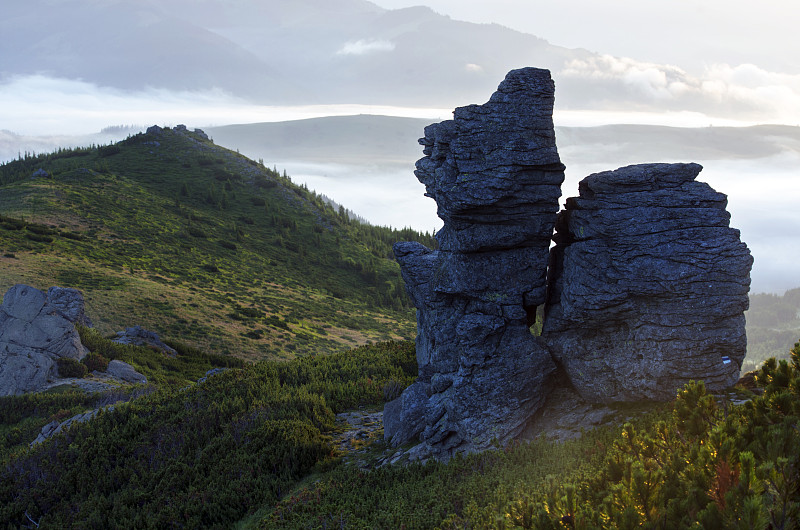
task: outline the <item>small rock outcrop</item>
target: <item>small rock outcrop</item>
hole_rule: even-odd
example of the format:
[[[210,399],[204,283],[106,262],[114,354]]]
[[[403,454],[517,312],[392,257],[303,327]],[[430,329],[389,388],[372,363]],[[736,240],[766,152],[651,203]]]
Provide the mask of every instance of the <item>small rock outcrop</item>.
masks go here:
[[[118,332],[116,336],[112,341],[121,344],[125,344],[139,346],[149,346],[160,350],[170,356],[177,356],[177,351],[173,348],[162,342],[158,334],[152,331],[143,328],[137,325]]]
[[[676,390],[692,379],[702,379],[712,391],[735,385],[746,351],[744,311],[748,308],[749,274],[753,259],[735,229],[730,228],[726,196],[713,190],[708,184],[694,181],[702,168],[697,164],[644,164],[587,176],[579,185],[579,196],[567,199],[566,209],[559,214],[550,270],[550,291],[543,333],[552,352],[581,396],[595,402],[672,399]]]
[[[74,324],[83,314],[83,308],[78,306],[77,298],[67,289],[52,288],[47,294],[30,286],[19,284],[12,287],[5,293],[0,311],[0,396],[20,394],[38,390],[45,387],[48,381],[57,377],[56,359],[61,358],[81,359],[86,353]]]
[[[209,378],[220,374],[230,369],[228,368],[214,368],[207,371],[205,375],[197,380],[197,383],[200,384],[206,382]]]
[[[564,167],[557,154],[552,118],[555,86],[547,70],[527,68],[510,72],[486,104],[456,108],[453,119],[426,127],[422,143],[425,157],[418,161],[416,175],[436,202],[445,226],[436,234],[440,248],[436,252],[416,243],[397,243],[394,249],[409,293],[418,310],[417,356],[419,379],[384,409],[384,436],[393,446],[420,438],[433,456],[444,457],[457,451],[477,451],[517,436],[546,398],[555,365],[544,345],[529,332],[529,321],[545,300],[548,250],[557,212]]]
[[[67,430],[74,424],[87,422],[95,418],[101,409],[95,409],[93,410],[78,414],[61,422],[54,420],[43,427],[36,439],[28,445],[32,447],[45,441],[51,437]],[[105,409],[108,413],[114,409],[113,405]]]
[[[85,312],[85,302],[82,292],[74,288],[64,288],[55,286],[49,288],[47,294],[48,304],[59,311],[64,317],[75,324],[87,327],[92,327],[92,322]]]
[[[143,384],[147,383],[147,377],[138,372],[129,364],[119,360],[111,360],[106,370],[106,374],[127,383],[138,384]]]

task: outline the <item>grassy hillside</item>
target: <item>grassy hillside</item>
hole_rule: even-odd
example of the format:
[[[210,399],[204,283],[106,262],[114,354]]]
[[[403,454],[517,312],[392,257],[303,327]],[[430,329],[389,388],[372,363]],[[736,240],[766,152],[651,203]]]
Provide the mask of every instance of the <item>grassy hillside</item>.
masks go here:
[[[242,528],[763,528],[795,528],[800,512],[798,477],[800,442],[796,427],[800,413],[800,344],[795,346],[791,361],[767,362],[756,376],[756,395],[743,388],[725,395],[708,395],[702,383],[689,383],[670,404],[650,404],[651,410],[622,425],[611,425],[585,433],[580,439],[559,443],[540,438],[480,454],[456,457],[449,462],[376,467],[344,462],[331,440],[338,428],[333,414],[359,406],[378,407],[398,388],[411,383],[417,371],[412,343],[382,343],[328,356],[306,357],[288,362],[266,361],[226,371],[201,383],[140,391],[136,398],[29,450],[18,444],[0,470],[0,526],[16,527],[37,524],[49,528],[228,528],[237,523]],[[29,422],[64,416],[93,404],[83,394],[38,395],[0,398],[0,421],[8,445]],[[188,376],[202,363],[223,359],[187,352],[185,368],[151,365],[151,378],[175,370]],[[153,352],[133,347],[125,352],[129,361],[142,368]],[[92,338],[94,348],[115,348],[101,339]],[[383,454],[382,442],[374,442],[374,455]]]
[[[40,425],[107,401],[103,394],[89,398],[79,393],[25,395],[0,398],[0,468],[0,527],[27,525],[31,519],[43,528],[225,528],[265,504],[273,505],[313,468],[321,472],[336,465],[338,457],[329,439],[335,427],[334,414],[356,406],[382,406],[385,388],[404,387],[417,375],[412,343],[381,343],[334,355],[304,358],[288,362],[267,361],[228,370],[188,386],[162,384],[157,390],[139,391],[136,399],[102,412],[90,422],[74,425],[68,432],[26,450],[32,422]],[[137,369],[150,364],[150,377],[155,380],[167,373],[196,377],[199,364],[225,360],[185,351],[186,366],[159,365],[148,348],[127,348],[124,352]],[[94,337],[91,345],[113,358],[114,345]]]
[[[408,230],[393,230],[352,222],[343,209],[335,210],[314,193],[292,183],[289,177],[206,140],[205,136],[179,128],[152,129],[114,145],[60,151],[38,156],[28,154],[0,167],[0,290],[20,282],[42,288],[57,285],[80,288],[87,298],[87,310],[98,330],[105,335],[136,323],[206,350],[250,358],[291,358],[300,354],[331,352],[373,341],[414,337],[413,311],[404,292],[398,266],[392,259],[391,246],[397,240],[416,239],[433,245],[433,237]]]
[[[747,322],[748,353],[743,367],[743,371],[753,370],[770,357],[783,358],[800,335],[800,287],[786,291],[783,295],[764,293],[750,294],[750,309],[745,313]]]
[[[258,528],[433,528],[450,529],[479,528],[572,529],[694,528],[715,529],[796,528],[800,516],[799,463],[800,441],[796,426],[800,415],[800,344],[796,345],[792,361],[768,362],[755,377],[760,388],[757,397],[741,389],[738,398],[750,398],[737,406],[726,397],[708,394],[702,383],[688,383],[672,403],[618,426],[610,426],[584,434],[580,439],[559,444],[540,439],[496,451],[454,459],[446,464],[389,466],[366,472],[356,467],[341,466],[313,484],[300,487],[265,514]]]

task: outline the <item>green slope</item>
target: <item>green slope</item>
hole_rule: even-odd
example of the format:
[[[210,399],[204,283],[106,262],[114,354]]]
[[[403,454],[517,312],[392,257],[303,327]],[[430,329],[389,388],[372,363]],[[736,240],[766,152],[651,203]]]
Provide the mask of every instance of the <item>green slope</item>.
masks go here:
[[[83,289],[88,311],[100,333],[108,334],[136,323],[205,350],[250,358],[290,358],[300,354],[325,353],[373,341],[414,337],[413,310],[405,295],[397,264],[391,257],[391,244],[400,239],[417,239],[431,246],[433,237],[408,230],[394,230],[351,222],[343,210],[336,211],[314,193],[292,183],[290,178],[211,142],[202,135],[180,128],[152,129],[114,145],[62,151],[45,155],[28,155],[0,167],[0,290],[22,281],[44,289],[55,284]],[[40,168],[50,176],[32,177]]]
[[[765,293],[750,294],[750,307],[745,314],[747,322],[747,336],[748,342],[747,357],[743,366],[743,371],[753,370],[770,357],[781,358],[787,358],[787,353],[800,336],[800,288],[793,288],[780,295]]]

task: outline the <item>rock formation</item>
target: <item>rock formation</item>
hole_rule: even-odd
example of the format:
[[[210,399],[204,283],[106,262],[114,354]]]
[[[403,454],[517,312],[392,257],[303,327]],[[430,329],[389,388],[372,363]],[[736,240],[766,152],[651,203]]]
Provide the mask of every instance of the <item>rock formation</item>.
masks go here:
[[[47,294],[48,304],[59,311],[64,317],[75,324],[87,327],[92,327],[92,322],[85,313],[85,301],[83,295],[79,290],[72,288],[63,288],[55,286],[49,288]]]
[[[88,422],[95,418],[101,409],[95,409],[87,412],[75,415],[63,421],[54,420],[43,427],[36,439],[28,445],[32,447],[43,442],[52,437],[66,431],[74,424]],[[112,412],[115,406],[111,405],[103,409],[107,412]]]
[[[143,328],[137,325],[118,332],[116,337],[112,341],[118,343],[139,346],[149,346],[160,350],[169,356],[177,356],[177,351],[173,348],[162,342],[158,334],[152,331]]]
[[[137,384],[143,384],[147,383],[147,377],[138,372],[129,364],[119,360],[111,360],[108,365],[106,372],[109,375],[123,382]]]
[[[736,383],[746,347],[744,312],[748,308],[749,272],[753,261],[745,244],[739,240],[739,231],[729,227],[726,196],[713,190],[708,184],[694,181],[702,167],[696,164],[646,164],[590,175],[579,184],[579,197],[568,198],[565,210],[559,214],[550,270],[550,291],[543,333],[552,352],[579,394],[592,401],[667,400],[690,379],[703,379],[711,390],[720,390]]]
[[[419,367],[419,379],[384,409],[385,438],[394,446],[419,437],[433,456],[445,456],[455,451],[484,450],[495,439],[502,442],[519,434],[530,416],[543,404],[555,366],[544,346],[529,331],[529,322],[537,307],[545,302],[548,249],[556,217],[564,168],[556,150],[552,117],[554,85],[547,70],[528,68],[510,72],[486,104],[456,108],[453,119],[426,127],[422,143],[425,157],[418,161],[415,173],[437,205],[445,226],[437,233],[440,249],[435,252],[416,243],[398,243],[394,248],[409,293],[418,310],[417,358]]]
[[[555,223],[564,169],[556,149],[552,120],[554,88],[548,71],[528,68],[510,72],[488,103],[455,109],[454,119],[426,127],[423,140],[425,157],[418,161],[416,175],[436,202],[445,226],[437,233],[440,249],[436,252],[416,243],[397,243],[394,248],[410,297],[417,308],[418,332],[417,340],[418,380],[384,408],[384,437],[392,446],[421,439],[415,456],[447,457],[455,452],[479,450],[520,435],[557,381],[567,381],[588,402],[669,399],[689,379],[703,379],[712,391],[736,383],[746,344],[744,320],[752,259],[737,230],[730,228],[726,197],[694,179],[702,168],[696,164],[646,164],[592,175],[580,182],[580,196],[569,200]],[[542,305],[545,310],[542,336],[534,337],[528,329]],[[556,225],[555,249],[547,250]]]
[[[30,286],[19,284],[12,287],[5,293],[0,311],[0,396],[19,394],[44,388],[49,380],[57,376],[56,360],[61,357],[80,360],[86,352],[73,323],[83,315],[83,307],[78,308],[73,290],[51,289],[47,294]]]

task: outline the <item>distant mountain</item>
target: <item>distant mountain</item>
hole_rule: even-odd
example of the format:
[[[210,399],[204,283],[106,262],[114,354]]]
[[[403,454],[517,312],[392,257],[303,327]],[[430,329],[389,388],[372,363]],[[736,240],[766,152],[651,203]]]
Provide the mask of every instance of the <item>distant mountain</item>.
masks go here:
[[[422,149],[416,140],[424,135],[424,127],[430,124],[432,120],[372,115],[328,117],[269,123],[244,124],[205,128],[217,143],[267,161],[274,160],[293,160],[319,163],[356,165],[361,164],[385,166],[399,164],[413,169],[413,162],[422,156]]]
[[[170,15],[151,2],[79,0],[12,0],[4,4],[4,15],[0,21],[0,32],[3,36],[0,46],[0,72],[3,76],[39,74],[57,78],[80,79],[105,87],[124,89],[162,88],[176,90],[197,90],[215,87],[245,96],[266,95],[279,98],[289,82],[277,83],[283,74],[270,71],[268,65],[242,47],[207,29]]]
[[[19,282],[45,289],[53,285],[80,288],[87,297],[87,312],[102,333],[109,333],[137,324],[211,352],[226,353],[250,359],[293,357],[300,354],[333,352],[369,341],[414,337],[414,318],[390,247],[398,240],[416,239],[432,246],[432,238],[409,230],[391,230],[351,221],[344,208],[334,208],[318,195],[292,183],[290,178],[211,142],[202,134],[179,128],[153,128],[114,145],[62,150],[47,155],[29,156],[0,166],[0,292]]]
[[[729,71],[727,66],[713,67],[698,77],[674,65],[656,64],[565,47],[497,24],[479,24],[457,21],[421,6],[388,11],[366,0],[211,0],[162,2],[154,0],[5,0],[0,25],[0,83],[18,76],[42,75],[55,78],[79,80],[107,89],[142,90],[218,91],[254,103],[271,105],[356,103],[443,108],[482,102],[509,70],[529,65],[550,69],[557,84],[557,109],[633,111],[692,111],[707,115],[764,120],[793,120],[767,95],[785,82],[751,65]],[[757,86],[745,85],[743,79],[757,79]]]
[[[455,21],[422,6],[389,11],[364,0],[285,0],[229,2],[222,0],[156,2],[152,0],[11,0],[5,2],[0,27],[0,77],[41,74],[53,77],[79,79],[102,86],[123,89],[162,88],[176,90],[204,90],[218,88],[237,96],[264,103],[321,103],[348,102],[435,106],[471,102],[491,92],[510,68],[532,65],[560,70],[568,60],[592,57],[588,52],[553,46],[542,39],[493,24],[477,24]]]
[[[413,169],[413,162],[422,157],[422,149],[417,142],[424,130],[433,120],[382,116],[360,115],[318,118],[283,122],[234,125],[205,128],[219,144],[268,160],[298,160],[356,165],[360,163],[385,165],[402,164]],[[566,162],[590,162],[622,165],[634,157],[639,161],[683,160],[687,161],[764,158],[787,151],[800,153],[800,127],[769,125],[746,127],[717,127],[689,128],[643,125],[609,125],[594,127],[575,127],[555,126],[559,151]]]

